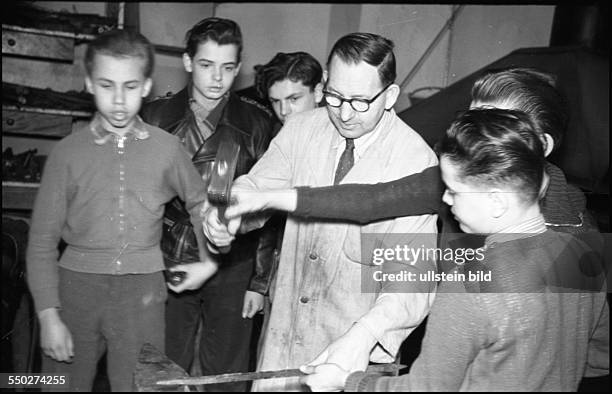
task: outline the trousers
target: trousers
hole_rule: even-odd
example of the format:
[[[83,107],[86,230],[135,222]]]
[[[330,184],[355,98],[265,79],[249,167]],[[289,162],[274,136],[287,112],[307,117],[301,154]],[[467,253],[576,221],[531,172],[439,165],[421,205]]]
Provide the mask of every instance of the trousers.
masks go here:
[[[90,274],[59,268],[60,317],[71,333],[74,345],[74,355],[72,363],[58,362],[43,354],[42,367],[43,373],[59,373],[69,375],[69,391],[91,391],[96,373],[97,363],[102,355],[107,352],[107,371],[112,391],[133,391],[133,374],[142,345],[148,342],[163,352],[165,327],[164,312],[167,290],[162,273],[117,275]]]
[[[221,374],[235,372],[247,372],[249,367],[251,338],[253,324],[251,319],[242,317],[243,298],[251,276],[252,264],[237,264],[230,267],[221,266],[217,274],[199,290],[182,292],[180,295],[169,291],[166,309],[166,355],[189,373],[195,357],[195,347],[198,324],[202,321],[202,328],[197,351],[203,375]],[[207,385],[203,388],[207,391],[230,391],[244,392],[247,388],[247,382],[230,383]],[[245,265],[250,268],[244,273]]]

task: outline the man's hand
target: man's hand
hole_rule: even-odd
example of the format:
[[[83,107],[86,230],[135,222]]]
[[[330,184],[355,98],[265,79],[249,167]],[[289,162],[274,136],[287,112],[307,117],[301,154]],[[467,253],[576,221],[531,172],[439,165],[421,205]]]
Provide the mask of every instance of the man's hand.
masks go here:
[[[174,285],[167,283],[168,288],[176,293],[180,293],[186,290],[194,290],[198,289],[218,271],[218,264],[213,261],[206,261],[197,263],[183,264],[174,266],[168,269],[170,271],[182,271],[186,272],[185,278],[179,285]]]
[[[325,391],[340,391],[344,389],[348,376],[351,374],[336,364],[321,364],[317,366],[309,365],[301,366],[300,370],[308,375],[306,376],[300,377],[300,383],[303,384],[308,385],[312,391],[316,392]]]
[[[218,218],[218,209],[214,206],[210,206],[204,214],[203,227],[203,232],[208,240],[218,247],[225,247],[230,246],[241,224],[241,218],[239,217],[230,220],[227,226]]]
[[[377,341],[367,329],[357,322],[342,336],[329,345],[323,352],[307,365],[314,366],[332,363],[349,372],[360,371],[365,371],[369,362],[370,354]]]
[[[264,295],[256,292],[247,290],[245,293],[243,306],[242,313],[242,318],[251,318],[258,312],[263,310],[264,304]]]
[[[49,308],[39,312],[41,347],[45,354],[57,361],[64,362],[72,362],[72,357],[74,357],[74,347],[72,337],[70,332],[59,316],[57,308]]]

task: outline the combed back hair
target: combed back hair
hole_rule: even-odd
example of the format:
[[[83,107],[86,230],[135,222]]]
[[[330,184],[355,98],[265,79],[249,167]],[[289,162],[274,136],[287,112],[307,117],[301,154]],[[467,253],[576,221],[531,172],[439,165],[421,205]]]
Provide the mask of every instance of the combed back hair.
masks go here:
[[[377,67],[382,86],[386,86],[394,82],[396,78],[396,60],[393,52],[394,46],[393,41],[378,35],[370,33],[351,33],[340,38],[334,45],[327,60],[327,67],[328,71],[333,56],[337,56],[344,62],[350,64],[357,64],[363,61],[370,65]]]
[[[527,115],[520,111],[487,108],[469,110],[459,115],[436,146],[436,150],[439,155],[448,159],[457,166],[459,178],[474,185],[498,186],[516,191],[524,202],[532,203],[538,200],[544,172],[544,159],[542,143],[534,130],[534,126]]]
[[[293,82],[299,82],[313,90],[322,79],[323,71],[319,62],[311,55],[305,52],[298,52],[288,53],[278,52],[267,64],[255,66],[255,85],[258,95],[264,99],[268,99],[268,89],[275,83],[287,79]]]
[[[118,58],[141,58],[144,62],[143,73],[146,79],[152,76],[154,65],[154,50],[153,46],[146,37],[139,33],[127,30],[115,29],[100,34],[92,41],[88,44],[85,55],[84,63],[87,74],[91,76],[94,66],[95,54],[102,54]]]
[[[237,49],[237,62],[240,62],[243,43],[241,31],[237,23],[231,20],[217,17],[210,17],[202,20],[192,27],[186,34],[186,52],[190,58],[193,58],[197,52],[199,45],[211,40],[219,45],[236,45]]]
[[[553,76],[533,68],[507,68],[503,69],[491,70],[477,80],[472,89],[472,101],[483,104],[502,105],[508,109],[520,110],[528,114],[534,124],[537,133],[543,138],[543,133],[550,134],[554,141],[554,149],[558,148],[567,129],[569,109],[566,100],[556,88],[556,81]]]

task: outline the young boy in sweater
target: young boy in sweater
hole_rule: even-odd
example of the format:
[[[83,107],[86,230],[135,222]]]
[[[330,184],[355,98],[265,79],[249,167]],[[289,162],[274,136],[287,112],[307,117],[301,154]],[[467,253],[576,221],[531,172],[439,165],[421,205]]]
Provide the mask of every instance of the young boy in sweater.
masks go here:
[[[91,391],[99,358],[107,350],[108,374],[112,391],[132,391],[133,373],[141,347],[146,341],[164,351],[164,310],[167,293],[163,273],[164,266],[159,244],[165,203],[177,195],[186,202],[195,224],[206,195],[205,185],[176,137],[143,122],[137,115],[144,97],[148,95],[152,85],[153,47],[143,35],[123,30],[114,30],[102,34],[89,44],[85,57],[86,88],[94,96],[97,112],[87,126],[60,141],[49,156],[34,208],[27,254],[28,281],[40,323],[41,346],[44,353],[43,372],[67,374],[70,391]],[[61,237],[68,245],[60,258],[57,247]],[[203,234],[198,233],[201,256],[204,261]]]
[[[359,391],[576,391],[583,376],[599,376],[607,374],[609,369],[609,309],[606,301],[605,270],[589,245],[572,235],[547,229],[538,201],[543,193],[542,184],[545,164],[542,144],[527,116],[519,112],[496,109],[475,109],[462,114],[452,125],[438,147],[442,178],[447,187],[443,198],[464,232],[486,234],[483,260],[455,267],[456,272],[466,275],[467,280],[442,282],[431,310],[421,352],[407,375],[396,377],[380,377],[342,370],[337,364],[306,365],[301,369],[310,375],[302,379],[315,391],[338,390]],[[488,280],[468,279],[478,272],[491,275]]]

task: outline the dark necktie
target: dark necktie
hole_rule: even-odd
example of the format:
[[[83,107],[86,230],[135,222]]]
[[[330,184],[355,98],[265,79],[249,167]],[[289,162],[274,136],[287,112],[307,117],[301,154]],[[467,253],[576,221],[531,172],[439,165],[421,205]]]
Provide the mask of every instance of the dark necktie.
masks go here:
[[[336,170],[334,181],[334,185],[340,184],[340,182],[350,170],[354,164],[354,158],[353,154],[354,148],[354,139],[346,139],[346,147],[341,156]]]

